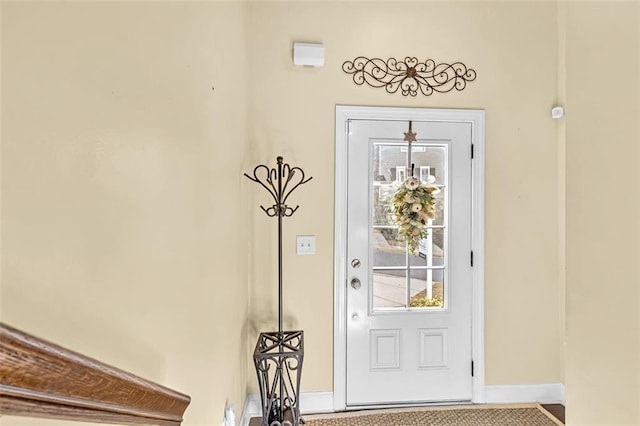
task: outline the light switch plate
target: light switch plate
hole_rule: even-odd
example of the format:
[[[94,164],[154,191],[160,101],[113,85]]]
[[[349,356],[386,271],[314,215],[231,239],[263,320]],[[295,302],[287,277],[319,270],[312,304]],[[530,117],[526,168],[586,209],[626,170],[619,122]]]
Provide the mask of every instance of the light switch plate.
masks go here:
[[[316,237],[313,235],[297,235],[296,238],[296,251],[298,255],[310,255],[315,254],[316,250]]]

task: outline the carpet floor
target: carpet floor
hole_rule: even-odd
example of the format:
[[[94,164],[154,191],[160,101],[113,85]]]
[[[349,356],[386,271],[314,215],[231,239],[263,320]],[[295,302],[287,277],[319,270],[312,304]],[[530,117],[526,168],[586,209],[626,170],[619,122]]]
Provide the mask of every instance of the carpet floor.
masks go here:
[[[303,416],[306,421],[304,426],[556,426],[562,424],[539,405],[533,404],[525,405],[479,406],[457,406],[422,408],[352,412],[329,414],[308,415]]]

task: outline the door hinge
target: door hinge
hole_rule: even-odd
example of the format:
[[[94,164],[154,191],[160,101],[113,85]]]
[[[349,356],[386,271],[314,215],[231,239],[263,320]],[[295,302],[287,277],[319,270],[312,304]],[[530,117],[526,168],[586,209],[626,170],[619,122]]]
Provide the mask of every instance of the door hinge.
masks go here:
[[[474,144],[471,144],[471,159],[475,158],[474,157]]]
[[[472,359],[471,364],[471,376],[474,377],[474,362]]]
[[[474,254],[472,250],[470,253],[470,266],[473,267],[474,263]]]

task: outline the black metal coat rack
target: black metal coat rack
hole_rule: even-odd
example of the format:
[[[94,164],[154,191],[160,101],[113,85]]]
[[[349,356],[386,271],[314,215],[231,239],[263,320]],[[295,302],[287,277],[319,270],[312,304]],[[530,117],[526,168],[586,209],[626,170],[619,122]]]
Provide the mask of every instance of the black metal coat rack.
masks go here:
[[[293,215],[300,206],[291,207],[286,204],[288,198],[295,189],[311,180],[311,177],[306,178],[303,170],[298,167],[292,167],[283,161],[283,157],[277,156],[275,169],[263,164],[254,167],[253,176],[243,174],[248,178],[264,187],[273,198],[274,204],[267,208],[261,205],[261,209],[270,217],[278,217],[278,332],[260,333],[253,355],[260,390],[262,406],[262,426],[298,426],[305,421],[300,417],[299,404],[299,392],[304,350],[303,330],[283,331],[282,296],[282,283],[283,279],[282,266],[282,219]]]

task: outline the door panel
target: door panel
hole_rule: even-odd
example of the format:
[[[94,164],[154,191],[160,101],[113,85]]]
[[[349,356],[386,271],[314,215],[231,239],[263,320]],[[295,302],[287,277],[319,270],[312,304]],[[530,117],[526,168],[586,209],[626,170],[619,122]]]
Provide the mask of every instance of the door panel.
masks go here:
[[[411,151],[414,176],[425,180],[432,175],[441,191],[438,195],[439,214],[429,222],[429,233],[421,245],[420,255],[408,255],[405,243],[398,235],[389,206],[392,197],[399,184],[411,173],[411,165],[407,164],[408,144],[403,140],[408,128],[408,121],[350,120],[348,129],[347,274],[347,406],[359,406],[417,402],[462,401],[471,399],[471,269],[470,262],[471,240],[471,123],[413,122],[413,131],[418,134]],[[349,285],[353,279],[360,280],[361,287]]]

